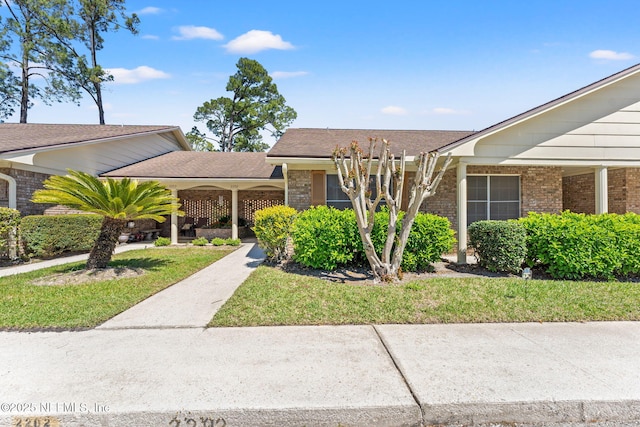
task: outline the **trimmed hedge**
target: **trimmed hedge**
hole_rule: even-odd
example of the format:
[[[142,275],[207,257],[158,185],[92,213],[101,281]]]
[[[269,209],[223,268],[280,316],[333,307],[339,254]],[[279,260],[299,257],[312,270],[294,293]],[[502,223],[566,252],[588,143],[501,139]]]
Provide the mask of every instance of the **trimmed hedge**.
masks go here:
[[[316,206],[304,211],[299,214],[294,223],[291,235],[294,246],[294,252],[293,259],[303,265],[324,270],[334,270],[339,266],[351,263],[358,252],[362,252],[362,245],[358,231],[354,212],[350,209],[340,210],[325,206]]]
[[[23,217],[20,226],[20,237],[24,254],[31,257],[51,257],[67,252],[89,251],[93,246],[99,234],[103,220],[103,216],[86,214],[74,214],[72,215],[36,215]]]
[[[527,254],[526,263],[530,266],[539,266],[555,278],[570,279],[597,278],[613,279],[616,275],[640,275],[640,215],[629,213],[624,215],[610,214],[593,215],[579,214],[566,211],[559,215],[530,213],[528,217],[519,219],[527,231]]]
[[[17,231],[21,221],[21,216],[18,210],[10,208],[0,207],[0,257],[8,257],[10,254],[10,244],[15,250],[15,234]]]
[[[291,232],[293,224],[297,214],[296,210],[287,206],[279,205],[257,210],[254,214],[254,225],[253,230],[258,240],[259,245],[265,252],[269,259],[276,261],[286,258],[287,250],[287,242]]]
[[[294,244],[294,260],[306,266],[328,270],[333,270],[340,266],[351,264],[368,265],[364,252],[354,213],[352,209],[338,210],[332,207],[320,206],[302,212],[295,221],[292,237]],[[447,218],[440,217],[436,215],[419,213],[414,223],[405,249],[401,266],[404,271],[417,271],[429,269],[432,262],[438,261],[443,253],[448,252],[455,243],[454,233]],[[385,243],[388,224],[388,212],[384,210],[376,213],[375,224],[371,234],[375,249],[380,254]],[[400,216],[398,226],[402,217]]]
[[[521,223],[514,221],[507,221],[485,220],[472,223],[468,228],[469,242],[469,246],[474,249],[479,259],[479,265],[486,268],[490,271],[516,273],[520,271],[527,252],[527,239],[525,227]]]

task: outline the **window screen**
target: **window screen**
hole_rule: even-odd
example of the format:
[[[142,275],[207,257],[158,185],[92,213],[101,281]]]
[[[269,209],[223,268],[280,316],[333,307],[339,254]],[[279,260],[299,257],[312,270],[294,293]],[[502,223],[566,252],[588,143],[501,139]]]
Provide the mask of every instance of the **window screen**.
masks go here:
[[[518,218],[520,215],[520,181],[518,176],[505,176],[498,175],[494,176],[467,176],[467,223],[470,224],[476,221],[489,219],[494,220],[502,220]]]

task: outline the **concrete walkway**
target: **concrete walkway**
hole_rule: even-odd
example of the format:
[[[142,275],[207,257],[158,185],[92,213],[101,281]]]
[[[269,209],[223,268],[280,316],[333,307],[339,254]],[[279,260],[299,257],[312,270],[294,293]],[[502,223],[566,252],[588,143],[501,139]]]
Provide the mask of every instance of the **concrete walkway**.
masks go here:
[[[549,324],[389,325],[229,328],[203,328],[215,311],[261,260],[261,251],[248,244],[200,273],[162,292],[95,329],[81,332],[0,333],[0,427],[49,422],[50,426],[330,426],[513,425],[571,427],[586,426],[640,426],[640,322],[559,323]]]
[[[217,311],[235,291],[236,289],[264,259],[264,254],[255,243],[243,243],[240,248],[204,269],[168,288],[154,295],[101,325],[97,329],[156,328],[172,328],[205,327]]]

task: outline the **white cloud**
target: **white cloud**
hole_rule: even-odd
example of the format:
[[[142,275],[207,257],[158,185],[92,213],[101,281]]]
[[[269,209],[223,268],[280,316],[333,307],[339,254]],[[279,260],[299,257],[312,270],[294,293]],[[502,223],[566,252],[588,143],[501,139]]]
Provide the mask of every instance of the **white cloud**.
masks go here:
[[[381,111],[383,114],[400,116],[403,115],[407,115],[408,111],[404,108],[397,106],[389,106],[382,108]]]
[[[224,46],[229,53],[253,54],[265,50],[270,49],[287,50],[294,49],[294,46],[290,43],[282,40],[282,36],[273,34],[269,31],[256,30],[252,30],[232,40]]]
[[[273,79],[282,79],[299,77],[308,75],[309,73],[310,72],[302,71],[289,72],[283,71],[276,71],[270,74]]]
[[[202,26],[197,26],[190,25],[184,26],[177,27],[177,31],[181,35],[172,37],[172,39],[177,40],[206,39],[209,40],[221,40],[225,37],[223,35],[213,28]]]
[[[634,58],[634,55],[626,52],[618,52],[610,50],[597,50],[590,52],[589,57],[593,59],[612,60],[629,60]]]
[[[142,39],[155,40],[159,40],[160,37],[156,35],[155,35],[146,34],[141,36]]]
[[[150,15],[159,14],[163,12],[164,12],[164,10],[160,8],[151,6],[148,6],[136,12],[139,15]]]
[[[155,79],[165,79],[171,77],[168,73],[146,66],[140,66],[134,69],[116,68],[107,69],[106,71],[113,75],[115,84],[133,84]]]

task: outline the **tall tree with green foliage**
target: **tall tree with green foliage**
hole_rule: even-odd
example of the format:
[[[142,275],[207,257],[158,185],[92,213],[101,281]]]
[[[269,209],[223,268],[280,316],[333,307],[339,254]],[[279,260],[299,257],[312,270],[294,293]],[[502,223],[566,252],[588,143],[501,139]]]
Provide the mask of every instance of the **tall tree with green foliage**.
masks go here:
[[[2,23],[0,50],[0,58],[5,65],[13,66],[21,71],[17,76],[5,68],[4,75],[0,77],[4,89],[3,93],[8,95],[6,105],[9,113],[18,103],[20,107],[20,123],[26,123],[28,118],[28,110],[33,104],[34,99],[41,99],[46,105],[54,101],[61,102],[67,100],[78,102],[81,95],[75,84],[69,81],[59,71],[60,64],[67,62],[67,56],[61,45],[57,42],[59,38],[67,40],[73,37],[65,18],[71,14],[73,9],[67,0],[2,0],[1,4],[7,8],[8,16]],[[35,84],[34,79],[42,78],[43,84]],[[16,92],[19,92],[19,102],[15,98]]]
[[[120,234],[129,220],[152,219],[161,222],[165,222],[165,216],[176,212],[181,214],[179,200],[171,195],[171,191],[154,181],[139,182],[126,178],[119,180],[109,179],[102,181],[91,175],[83,172],[68,170],[68,176],[53,176],[44,181],[44,189],[35,191],[32,200],[36,203],[58,204],[74,209],[98,214],[104,217],[99,237],[90,253],[86,266],[87,269],[103,269],[107,267]]]
[[[294,109],[286,105],[286,100],[279,92],[265,68],[257,61],[246,58],[241,58],[236,65],[238,70],[235,74],[230,77],[226,87],[227,91],[232,93],[232,97],[221,97],[207,101],[197,109],[194,115],[194,120],[205,123],[207,128],[214,136],[213,140],[218,143],[221,152],[238,151],[265,151],[269,146],[263,142],[261,132],[266,131],[276,138],[281,136],[289,125],[296,119],[297,115]],[[207,149],[207,144],[195,147]],[[198,135],[203,135],[197,128]],[[193,129],[190,133],[195,133]]]
[[[126,15],[125,0],[78,0],[78,13],[81,25],[78,39],[82,41],[88,50],[90,58],[88,63],[82,60],[78,61],[78,67],[76,76],[77,82],[92,98],[98,109],[100,124],[105,124],[104,109],[102,95],[102,86],[104,82],[110,81],[114,78],[104,70],[100,64],[97,57],[98,51],[104,47],[104,33],[125,28],[133,34],[138,34],[139,19],[136,14]]]

